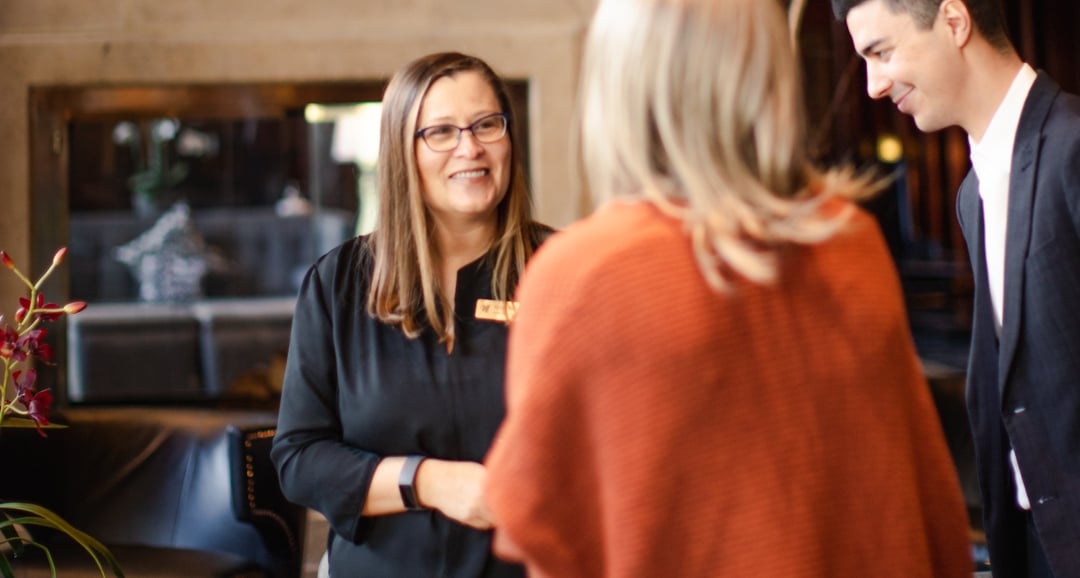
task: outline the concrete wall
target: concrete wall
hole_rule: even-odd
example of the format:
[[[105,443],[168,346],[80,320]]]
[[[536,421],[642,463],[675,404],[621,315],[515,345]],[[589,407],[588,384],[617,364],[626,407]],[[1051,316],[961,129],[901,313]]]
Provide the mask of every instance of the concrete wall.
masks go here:
[[[22,265],[30,263],[28,93],[31,86],[102,84],[309,80],[376,80],[386,78],[399,66],[423,53],[451,49],[474,54],[488,61],[502,76],[530,81],[530,117],[533,184],[538,217],[555,226],[564,226],[582,215],[587,205],[568,153],[581,42],[596,0],[0,0],[0,209],[0,245]],[[10,314],[20,290],[9,275],[0,275],[0,312]]]

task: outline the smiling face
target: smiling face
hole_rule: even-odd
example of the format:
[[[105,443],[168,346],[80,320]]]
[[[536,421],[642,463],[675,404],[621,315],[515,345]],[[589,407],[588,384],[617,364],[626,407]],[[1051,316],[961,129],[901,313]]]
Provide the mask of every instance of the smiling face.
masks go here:
[[[414,147],[425,205],[438,222],[495,221],[496,209],[507,193],[511,175],[511,147],[509,133],[494,143],[480,143],[470,131],[462,131],[457,147],[445,152],[434,152],[419,136],[415,140]],[[479,72],[466,71],[450,76],[445,76],[432,83],[421,105],[417,124],[418,130],[438,125],[469,126],[483,117],[503,112],[494,90]]]
[[[934,131],[960,123],[961,112],[957,102],[964,75],[960,50],[955,32],[948,24],[940,12],[930,28],[920,28],[910,14],[893,12],[887,5],[885,0],[869,0],[852,9],[847,15],[846,22],[856,50],[866,62],[868,95],[873,99],[889,98],[902,113],[912,116],[917,126],[924,132]]]

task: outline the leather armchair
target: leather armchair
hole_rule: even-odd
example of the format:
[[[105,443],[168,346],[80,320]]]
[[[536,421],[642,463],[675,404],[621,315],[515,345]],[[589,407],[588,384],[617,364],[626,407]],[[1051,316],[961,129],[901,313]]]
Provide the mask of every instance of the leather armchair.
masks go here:
[[[306,511],[288,503],[280,493],[275,472],[269,468],[269,446],[277,419],[274,412],[186,408],[96,407],[71,409],[54,417],[69,428],[49,431],[49,439],[41,439],[31,430],[0,430],[0,455],[4,455],[4,473],[0,477],[0,497],[6,500],[32,501],[50,508],[109,547],[127,576],[150,577],[299,577]],[[100,576],[88,557],[63,536],[38,536],[48,543],[57,560],[60,577]],[[49,575],[43,557],[31,557],[17,563],[17,576]]]
[[[228,429],[229,457],[233,512],[238,520],[249,523],[256,529],[267,551],[273,559],[272,565],[288,570],[288,574],[299,576],[302,570],[304,537],[302,525],[306,519],[306,509],[287,501],[278,482],[276,470],[270,456],[275,428],[260,426],[246,426],[230,425]]]

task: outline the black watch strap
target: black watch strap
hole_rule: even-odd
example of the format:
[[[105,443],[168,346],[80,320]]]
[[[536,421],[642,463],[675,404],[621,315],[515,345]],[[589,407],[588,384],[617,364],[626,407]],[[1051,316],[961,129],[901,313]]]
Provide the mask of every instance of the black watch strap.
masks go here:
[[[419,503],[416,495],[415,484],[415,477],[420,464],[425,459],[424,456],[413,455],[407,457],[401,470],[399,480],[399,488],[402,501],[406,509],[410,511],[425,510]]]

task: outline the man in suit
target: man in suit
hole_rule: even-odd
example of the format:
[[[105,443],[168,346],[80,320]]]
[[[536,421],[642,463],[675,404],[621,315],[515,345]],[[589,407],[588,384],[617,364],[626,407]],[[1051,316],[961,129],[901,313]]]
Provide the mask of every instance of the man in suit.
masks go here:
[[[974,437],[991,564],[995,577],[1044,577],[1071,578],[1080,576],[1080,99],[1062,91],[1049,77],[1025,64],[1007,39],[1000,0],[832,0],[835,15],[846,22],[855,47],[866,63],[868,92],[873,99],[889,98],[925,132],[958,125],[970,136],[972,168],[958,192],[957,211],[975,274],[975,307],[966,401]]]

